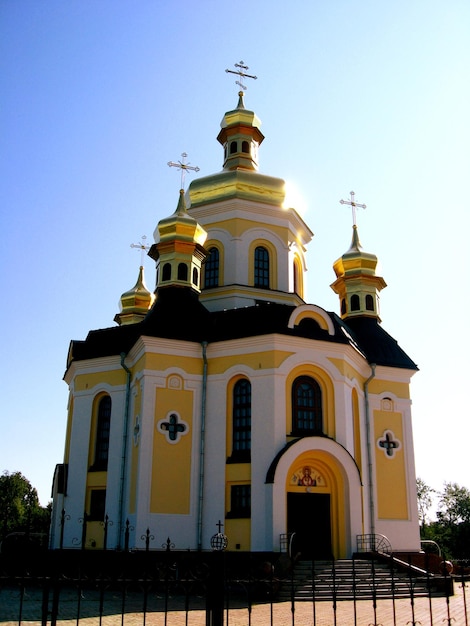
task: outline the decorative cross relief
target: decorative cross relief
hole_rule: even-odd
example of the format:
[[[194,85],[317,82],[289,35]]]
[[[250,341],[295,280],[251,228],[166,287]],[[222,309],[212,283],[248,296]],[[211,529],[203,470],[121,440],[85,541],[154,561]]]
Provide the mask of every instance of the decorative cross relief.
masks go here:
[[[175,444],[179,442],[181,435],[187,434],[189,430],[188,425],[181,419],[177,413],[173,412],[168,415],[168,420],[161,419],[157,424],[158,431],[165,435],[169,443]]]
[[[401,449],[401,443],[394,435],[393,431],[389,430],[385,430],[381,438],[377,439],[377,446],[384,451],[385,455],[390,458],[394,457],[397,450]]]

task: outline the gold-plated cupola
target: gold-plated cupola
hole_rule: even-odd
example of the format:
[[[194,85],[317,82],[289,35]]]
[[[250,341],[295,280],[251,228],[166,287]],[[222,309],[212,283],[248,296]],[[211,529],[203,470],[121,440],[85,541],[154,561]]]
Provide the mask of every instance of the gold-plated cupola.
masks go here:
[[[120,302],[121,312],[115,315],[114,321],[121,325],[133,324],[142,321],[154,303],[155,295],[148,290],[145,284],[144,277],[144,267],[140,266],[139,273],[137,281],[134,287],[121,295]]]
[[[362,251],[356,223],[354,223],[352,241],[350,247],[334,264],[333,268],[338,279],[330,286],[339,296],[341,305],[341,315],[343,319],[360,316],[376,318],[380,322],[379,311],[379,292],[387,286],[383,278],[376,275],[378,260],[376,255]]]
[[[178,205],[175,212],[170,216],[160,220],[154,232],[154,244],[150,247],[149,256],[156,261],[156,289],[169,286],[189,287],[198,292],[200,291],[201,270],[202,262],[208,256],[203,246],[208,234],[197,221],[187,213],[183,189],[180,189]]]
[[[258,148],[264,139],[264,135],[260,132],[261,121],[253,111],[250,111],[245,108],[243,97],[243,91],[240,90],[237,108],[226,113],[223,118],[221,124],[221,130],[217,138],[224,149],[224,170],[244,169],[258,171]]]

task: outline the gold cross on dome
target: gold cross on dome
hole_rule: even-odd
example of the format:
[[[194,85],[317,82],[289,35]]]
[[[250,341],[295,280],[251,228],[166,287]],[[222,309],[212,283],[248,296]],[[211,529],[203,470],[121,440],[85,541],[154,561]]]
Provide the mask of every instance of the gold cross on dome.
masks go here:
[[[130,247],[136,249],[140,249],[141,251],[141,266],[145,265],[144,264],[144,255],[150,248],[151,247],[145,244],[147,238],[146,235],[141,236],[142,241],[135,244],[134,243],[130,244]]]
[[[225,69],[226,73],[231,73],[239,76],[239,80],[235,81],[237,85],[239,85],[242,90],[246,91],[247,87],[241,82],[243,78],[249,78],[257,80],[257,76],[247,74],[246,71],[250,68],[245,65],[243,61],[238,62],[240,63],[235,63],[234,66],[239,69],[235,70]]]
[[[356,208],[361,208],[366,209],[366,205],[355,202],[355,192],[351,190],[350,195],[350,200],[340,200],[340,204],[345,204],[351,206],[352,210],[353,224],[353,226],[356,226]]]
[[[168,166],[177,168],[177,169],[181,170],[181,185],[180,189],[184,190],[184,183],[185,175],[188,170],[190,171],[199,172],[201,168],[192,166],[188,163],[184,162],[188,155],[184,152],[181,154],[182,160],[177,162],[169,161]]]

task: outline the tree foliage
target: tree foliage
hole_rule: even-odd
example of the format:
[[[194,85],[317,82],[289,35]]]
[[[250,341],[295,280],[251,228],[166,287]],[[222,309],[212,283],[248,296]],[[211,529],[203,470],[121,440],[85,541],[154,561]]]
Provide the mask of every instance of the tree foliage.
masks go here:
[[[470,490],[455,483],[444,483],[444,490],[440,493],[439,508],[437,514],[438,520],[445,524],[470,523]]]
[[[40,507],[37,491],[25,477],[19,472],[8,473],[6,470],[0,477],[0,542],[8,535],[14,532],[35,533],[48,533],[50,520],[50,507]]]
[[[433,503],[433,494],[436,493],[434,489],[428,486],[422,479],[418,477],[417,480],[417,488],[418,510],[419,517],[422,528],[424,528],[426,523],[428,513]]]
[[[436,514],[437,520],[427,525],[422,524],[421,531],[422,539],[430,539],[438,543],[446,557],[454,559],[470,558],[470,490],[455,483],[444,483],[443,490],[437,493],[438,499],[438,509]],[[418,492],[418,508],[421,520],[423,520],[421,510],[427,511],[427,499],[434,490],[430,489],[424,482],[418,478],[417,482]]]

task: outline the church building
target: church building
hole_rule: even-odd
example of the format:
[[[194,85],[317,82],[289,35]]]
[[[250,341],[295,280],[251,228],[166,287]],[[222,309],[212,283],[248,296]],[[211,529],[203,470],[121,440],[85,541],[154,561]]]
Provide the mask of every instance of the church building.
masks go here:
[[[222,170],[214,175],[197,178],[175,198],[176,210],[157,224],[149,255],[156,263],[156,285],[153,293],[146,288],[142,266],[135,286],[123,294],[114,327],[90,331],[86,339],[71,341],[64,378],[70,390],[64,458],[54,474],[51,547],[75,547],[86,520],[85,548],[103,547],[103,521],[107,515],[107,548],[143,549],[142,537],[150,529],[150,548],[160,549],[168,537],[177,549],[208,550],[220,520],[230,551],[280,551],[289,547],[306,557],[349,558],[369,536],[389,543],[394,551],[418,551],[420,546],[411,415],[410,380],[418,367],[382,327],[379,312],[379,293],[387,284],[377,272],[377,256],[363,250],[355,223],[349,247],[347,232],[340,238],[346,250],[333,264],[339,314],[305,302],[306,249],[314,234],[294,208],[284,208],[285,181],[259,172],[259,158],[263,136],[259,117],[245,106],[242,90],[235,108],[224,114],[217,139],[222,147]]]

